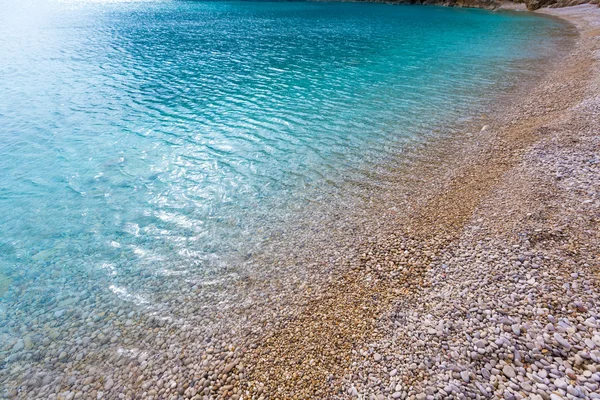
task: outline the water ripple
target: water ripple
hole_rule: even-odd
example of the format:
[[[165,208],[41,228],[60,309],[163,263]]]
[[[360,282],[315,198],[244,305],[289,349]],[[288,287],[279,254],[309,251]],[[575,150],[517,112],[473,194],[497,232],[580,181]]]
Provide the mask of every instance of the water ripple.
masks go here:
[[[227,266],[259,247],[271,222],[316,202],[333,203],[335,199],[364,195],[364,187],[376,189],[386,183],[373,181],[375,170],[400,157],[406,147],[423,142],[435,127],[447,126],[466,116],[475,114],[498,94],[510,88],[509,76],[524,76],[530,72],[522,66],[548,56],[556,44],[530,40],[557,26],[554,21],[523,15],[431,8],[415,8],[365,4],[160,1],[104,2],[63,1],[43,3],[45,12],[30,21],[30,10],[20,15],[21,5],[4,13],[6,5],[0,6],[0,224],[0,272],[25,290],[30,279],[66,279],[74,288],[92,281],[125,300],[145,304],[160,303],[160,291],[186,287],[188,281],[229,282]]]

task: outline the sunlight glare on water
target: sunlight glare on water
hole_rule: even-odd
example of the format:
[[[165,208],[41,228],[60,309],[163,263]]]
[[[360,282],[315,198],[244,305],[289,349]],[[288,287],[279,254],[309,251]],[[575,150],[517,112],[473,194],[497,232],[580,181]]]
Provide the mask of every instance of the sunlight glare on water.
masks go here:
[[[0,308],[3,334],[11,335],[20,317],[55,299],[103,291],[143,307],[160,303],[167,280],[210,284],[230,278],[223,268],[260,250],[261,240],[276,223],[314,203],[331,203],[352,193],[352,184],[369,179],[368,172],[401,156],[406,148],[430,138],[434,129],[478,113],[517,79],[540,73],[522,67],[547,58],[557,44],[531,38],[551,36],[552,31],[563,29],[556,21],[522,14],[426,7],[394,7],[377,4],[268,2],[123,1],[50,1],[0,4]]]

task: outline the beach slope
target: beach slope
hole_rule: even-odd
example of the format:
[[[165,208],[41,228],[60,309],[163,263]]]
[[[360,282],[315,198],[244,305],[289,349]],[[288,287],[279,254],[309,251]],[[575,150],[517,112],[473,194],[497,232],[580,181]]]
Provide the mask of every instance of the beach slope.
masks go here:
[[[240,394],[260,398],[338,398],[407,399],[476,398],[535,399],[600,398],[600,306],[600,94],[600,8],[591,5],[540,11],[570,21],[579,31],[573,48],[564,59],[556,61],[546,75],[508,106],[498,106],[484,125],[441,146],[410,173],[432,175],[427,185],[422,185],[424,201],[397,229],[379,233],[346,275],[333,282],[326,295],[309,303],[302,312],[285,322],[245,353],[246,379],[239,384]]]

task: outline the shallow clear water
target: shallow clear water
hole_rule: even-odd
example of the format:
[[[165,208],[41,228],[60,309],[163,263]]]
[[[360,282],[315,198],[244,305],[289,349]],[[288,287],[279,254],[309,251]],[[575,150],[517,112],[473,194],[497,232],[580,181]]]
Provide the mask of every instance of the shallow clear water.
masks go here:
[[[438,129],[477,114],[521,78],[541,73],[534,66],[554,53],[559,43],[550,37],[566,28],[554,20],[523,14],[429,7],[396,7],[377,4],[159,1],[107,2],[66,1],[0,5],[0,302],[5,326],[17,326],[11,320],[55,299],[76,295],[81,287],[111,292],[126,301],[152,305],[164,279],[217,280],[228,265],[260,250],[261,234],[278,221],[314,202],[333,202],[351,192],[352,185],[370,178],[367,172],[400,157],[406,148],[424,141]],[[154,285],[139,284],[141,277]]]

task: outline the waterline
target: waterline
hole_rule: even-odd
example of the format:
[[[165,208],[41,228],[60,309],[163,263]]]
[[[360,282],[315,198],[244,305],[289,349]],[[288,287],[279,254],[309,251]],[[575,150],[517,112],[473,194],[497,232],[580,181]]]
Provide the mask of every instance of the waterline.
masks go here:
[[[369,191],[385,185],[386,162],[403,157],[405,150],[439,134],[433,127],[450,127],[457,119],[477,116],[498,95],[512,87],[508,76],[523,79],[540,72],[522,68],[548,58],[558,43],[533,39],[543,30],[552,35],[563,26],[534,16],[498,14],[483,11],[388,7],[362,4],[165,2],[89,5],[71,2],[33,31],[3,34],[0,49],[8,61],[0,77],[1,173],[0,268],[9,284],[0,304],[4,322],[0,333],[9,365],[31,366],[31,357],[82,367],[100,354],[111,354],[113,345],[132,349],[142,329],[175,329],[200,336],[220,329],[219,310],[252,307],[264,300],[235,290],[249,280],[266,277],[274,289],[285,272],[293,268],[301,291],[302,267],[288,260],[267,263],[270,247],[284,241],[300,216],[330,205],[334,209],[370,201]],[[12,352],[24,335],[31,337],[36,352]],[[49,348],[43,344],[51,335],[76,344],[61,358],[66,341]],[[83,332],[73,337],[73,326]]]

